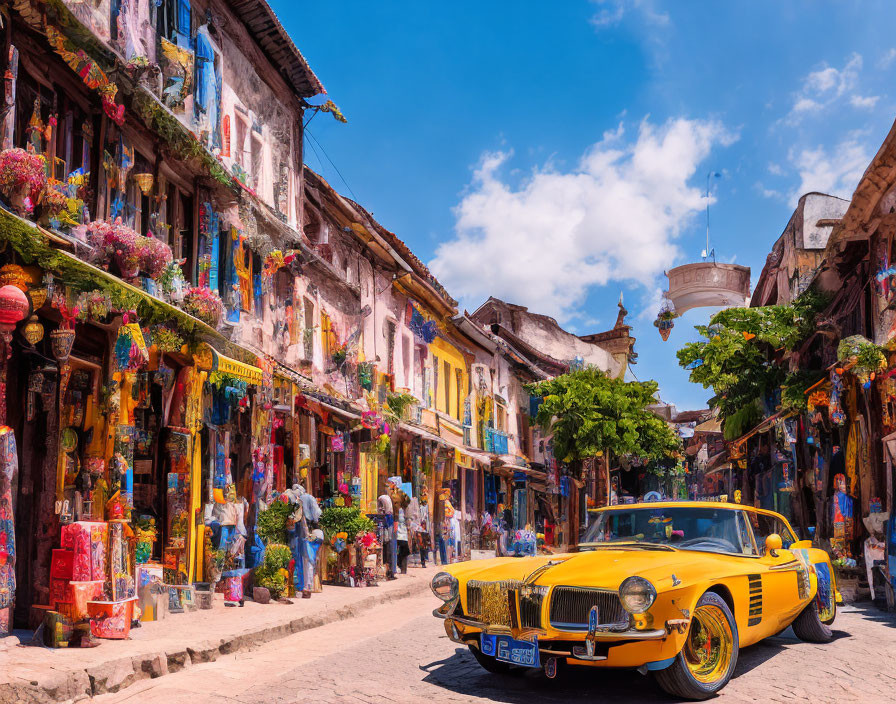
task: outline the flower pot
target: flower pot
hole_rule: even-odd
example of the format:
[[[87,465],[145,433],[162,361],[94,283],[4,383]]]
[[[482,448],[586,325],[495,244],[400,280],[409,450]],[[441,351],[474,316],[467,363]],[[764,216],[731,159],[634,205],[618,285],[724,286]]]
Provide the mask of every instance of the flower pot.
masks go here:
[[[68,359],[71,353],[75,336],[75,330],[66,328],[59,328],[50,333],[52,349],[54,357],[60,364],[64,364]]]

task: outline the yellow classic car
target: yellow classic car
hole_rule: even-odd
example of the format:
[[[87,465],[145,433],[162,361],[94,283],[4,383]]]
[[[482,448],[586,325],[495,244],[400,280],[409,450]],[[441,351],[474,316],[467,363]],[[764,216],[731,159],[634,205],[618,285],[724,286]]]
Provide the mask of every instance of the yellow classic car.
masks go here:
[[[430,586],[443,605],[432,613],[442,620],[450,640],[468,646],[478,663],[491,672],[505,672],[515,667],[542,668],[550,679],[568,665],[633,668],[652,673],[662,688],[674,696],[695,700],[707,699],[726,685],[735,669],[740,649],[792,626],[798,638],[812,642],[828,642],[839,599],[828,554],[797,538],[787,520],[779,514],[736,504],[704,502],[659,502],[608,507],[591,511],[590,523],[577,552],[543,557],[499,558],[454,564],[435,575]]]

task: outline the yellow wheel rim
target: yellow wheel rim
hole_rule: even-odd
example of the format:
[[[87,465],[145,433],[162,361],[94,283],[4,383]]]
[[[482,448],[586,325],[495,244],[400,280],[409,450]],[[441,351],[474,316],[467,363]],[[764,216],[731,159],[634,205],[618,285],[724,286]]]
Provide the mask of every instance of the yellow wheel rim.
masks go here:
[[[729,623],[723,611],[717,605],[705,604],[696,608],[683,652],[684,658],[691,675],[698,681],[704,684],[712,684],[724,678],[729,669],[733,648],[733,634]]]

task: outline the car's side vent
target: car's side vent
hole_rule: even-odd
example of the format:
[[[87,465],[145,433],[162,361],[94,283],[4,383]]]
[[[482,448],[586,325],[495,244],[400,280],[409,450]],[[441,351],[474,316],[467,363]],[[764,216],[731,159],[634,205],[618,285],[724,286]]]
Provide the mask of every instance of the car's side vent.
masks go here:
[[[761,575],[757,574],[748,575],[749,595],[749,613],[748,626],[753,626],[757,625],[761,622],[762,614],[762,584]]]

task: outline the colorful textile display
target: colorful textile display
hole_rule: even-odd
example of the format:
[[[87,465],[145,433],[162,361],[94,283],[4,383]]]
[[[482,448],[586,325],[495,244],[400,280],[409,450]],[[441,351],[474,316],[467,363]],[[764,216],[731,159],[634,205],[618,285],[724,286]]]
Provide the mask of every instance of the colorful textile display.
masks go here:
[[[11,630],[10,610],[15,596],[16,583],[15,574],[16,554],[14,517],[12,499],[12,486],[18,466],[15,437],[11,428],[5,426],[0,429],[0,638]]]
[[[120,126],[124,123],[125,109],[123,105],[117,105],[114,100],[118,91],[117,85],[111,82],[99,66],[81,49],[75,49],[58,28],[51,24],[47,24],[45,33],[53,48],[78,75],[89,88],[100,93],[104,111],[110,119]]]
[[[61,531],[61,548],[74,551],[72,574],[73,581],[82,581],[105,580],[107,524],[102,522],[94,522],[80,521],[62,526]]]

